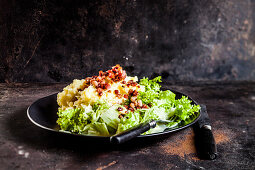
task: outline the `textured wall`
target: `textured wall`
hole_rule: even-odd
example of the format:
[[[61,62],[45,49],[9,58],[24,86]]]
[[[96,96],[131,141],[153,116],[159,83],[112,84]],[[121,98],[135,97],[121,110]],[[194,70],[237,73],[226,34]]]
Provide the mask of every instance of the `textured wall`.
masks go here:
[[[118,63],[120,64],[132,75],[153,77],[161,74],[165,79],[182,81],[183,80],[193,81],[200,80],[255,80],[255,2],[248,0],[165,0],[156,1],[138,0],[129,1],[125,0],[115,1],[111,0],[107,1],[71,1],[44,1],[0,0],[0,82],[61,82],[70,81],[75,78],[82,78],[96,73],[101,67],[105,70]]]

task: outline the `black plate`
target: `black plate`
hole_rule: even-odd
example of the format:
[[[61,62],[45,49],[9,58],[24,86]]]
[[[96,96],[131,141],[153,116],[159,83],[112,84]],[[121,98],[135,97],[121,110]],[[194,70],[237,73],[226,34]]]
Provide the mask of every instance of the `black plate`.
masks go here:
[[[110,137],[97,136],[85,135],[68,133],[63,131],[58,131],[59,128],[57,124],[56,125],[58,107],[57,100],[57,93],[50,95],[39,99],[29,106],[27,110],[27,115],[31,122],[35,124],[37,126],[44,129],[55,132],[63,134],[67,134],[70,135],[83,137],[90,140],[94,140],[108,142],[110,141]],[[147,138],[152,138],[165,135],[188,127],[195,123],[199,118],[200,117],[200,113],[199,113],[198,117],[192,122],[188,124],[181,127],[179,127],[175,129],[166,129],[165,131],[146,135],[141,135],[136,137],[136,139]],[[177,99],[181,98],[183,96],[187,96],[192,102],[192,104],[197,104],[198,103],[188,96],[180,92],[174,90],[170,90],[175,93]]]

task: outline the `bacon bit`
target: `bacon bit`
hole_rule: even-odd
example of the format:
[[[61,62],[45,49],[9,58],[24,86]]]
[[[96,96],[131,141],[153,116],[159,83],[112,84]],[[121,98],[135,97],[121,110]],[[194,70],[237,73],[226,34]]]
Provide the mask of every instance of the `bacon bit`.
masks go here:
[[[137,96],[138,95],[138,91],[136,90],[134,90],[133,95],[133,96]]]
[[[128,109],[128,106],[126,105],[123,106],[127,109]]]
[[[135,102],[137,98],[136,96],[132,96],[130,100],[132,101],[130,102]]]
[[[119,94],[119,90],[114,90],[115,95],[116,94]]]
[[[102,80],[101,82],[101,86],[105,85],[106,84],[105,80]]]
[[[103,94],[103,92],[101,92],[100,91],[99,96],[102,96]]]
[[[140,88],[140,85],[136,86],[139,88]]]
[[[108,77],[109,75],[109,78],[114,78],[114,74],[113,73],[109,73]]]
[[[120,83],[125,84],[126,84],[126,81],[123,81]]]
[[[134,110],[134,108],[130,107],[128,109],[133,112]]]
[[[135,104],[134,103],[130,103],[130,107],[133,108],[135,108]]]
[[[118,111],[122,111],[124,109],[122,107],[118,107],[117,109]]]
[[[89,81],[93,78],[90,77],[87,77],[85,80],[87,81],[85,82],[91,82]]]
[[[120,99],[121,97],[122,99],[122,95],[120,94],[116,94],[116,97]]]
[[[124,117],[120,114],[118,117],[120,119]]]
[[[111,88],[111,85],[107,83],[107,85],[106,83],[104,87],[106,88],[104,89],[108,89],[107,90]]]
[[[148,106],[145,104],[143,104],[142,108],[148,109]]]
[[[133,92],[133,89],[129,89],[128,93],[130,96]]]
[[[99,70],[99,76],[103,76],[104,74],[105,73],[101,70],[100,72]]]
[[[94,80],[90,83],[95,87],[99,86],[98,85],[98,82]]]
[[[111,82],[111,78],[109,77],[105,77],[105,81],[108,83]]]
[[[133,87],[137,85],[137,82],[133,82],[132,84],[131,82],[131,86],[133,86]]]
[[[108,90],[109,93],[111,93],[111,90]]]
[[[128,99],[128,95],[126,94],[124,94],[124,98]]]
[[[98,88],[97,91],[98,93],[102,93],[103,91],[103,89],[102,88]]]
[[[102,77],[100,76],[99,75],[96,79],[98,82],[102,81]]]
[[[141,100],[138,100],[137,105],[140,107],[144,106],[143,105]]]

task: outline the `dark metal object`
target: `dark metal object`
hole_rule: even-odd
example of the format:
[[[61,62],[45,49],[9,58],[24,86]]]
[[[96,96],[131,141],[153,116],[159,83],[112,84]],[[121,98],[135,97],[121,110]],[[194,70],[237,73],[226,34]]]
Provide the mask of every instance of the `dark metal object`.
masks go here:
[[[110,143],[110,137],[98,136],[83,135],[79,134],[68,133],[63,131],[59,131],[58,125],[56,124],[57,116],[57,111],[58,107],[57,100],[57,93],[40,99],[36,101],[30,106],[29,107],[27,111],[28,118],[37,126],[44,129],[55,132],[65,134],[76,136],[80,136],[91,140],[103,141],[102,142]],[[197,118],[192,122],[186,125],[179,127],[175,129],[166,129],[166,130],[162,132],[145,135],[140,135],[136,137],[138,138],[147,138],[165,135],[188,127],[192,125],[196,122],[197,122],[200,116],[200,113]],[[177,99],[181,98],[183,96],[187,96],[192,102],[192,104],[196,104],[198,103],[188,96],[180,92],[174,90],[170,90],[175,93]],[[148,128],[147,126],[145,129]]]
[[[143,123],[139,124],[139,125],[127,130],[122,133],[115,135],[111,137],[110,138],[110,142],[114,144],[120,144],[132,139],[153,128],[155,128],[157,124],[157,122],[164,123],[168,123],[172,121],[156,120],[150,120],[150,121]]]
[[[156,122],[155,120],[151,120],[153,121],[143,123],[131,129],[129,129],[126,131],[124,131],[124,132],[110,137],[110,142],[114,144],[120,144],[130,140],[134,138],[151,129],[151,128],[155,128],[156,126]]]
[[[198,153],[202,159],[203,158],[212,160],[215,159],[217,156],[217,149],[215,141],[213,134],[211,130],[210,120],[208,115],[207,113],[206,106],[204,105],[200,105],[201,107],[201,114],[200,118],[195,125],[194,129],[195,133],[196,146]]]

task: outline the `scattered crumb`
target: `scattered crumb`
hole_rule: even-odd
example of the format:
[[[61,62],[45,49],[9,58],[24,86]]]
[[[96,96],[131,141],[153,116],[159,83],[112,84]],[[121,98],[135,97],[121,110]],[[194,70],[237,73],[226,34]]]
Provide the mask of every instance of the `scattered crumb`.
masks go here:
[[[177,155],[183,159],[185,159],[185,157],[187,157],[195,161],[200,160],[197,156],[196,153],[194,137],[194,132],[192,131],[188,132],[185,135],[181,137],[177,137],[174,141],[170,141],[162,146],[163,151],[167,154],[172,155]],[[217,130],[213,130],[213,133],[215,138],[216,144],[226,143],[230,141],[231,139],[231,134],[232,134],[229,130],[223,129],[215,129]]]
[[[107,165],[97,168],[96,170],[102,170],[111,166],[117,163],[117,161],[114,161],[112,162]]]
[[[194,134],[191,130],[191,132],[189,132],[184,136],[168,143],[167,144],[162,146],[164,151],[168,154],[173,155],[177,155],[181,157],[182,158],[184,158],[185,155],[194,153],[196,152],[194,142]]]

